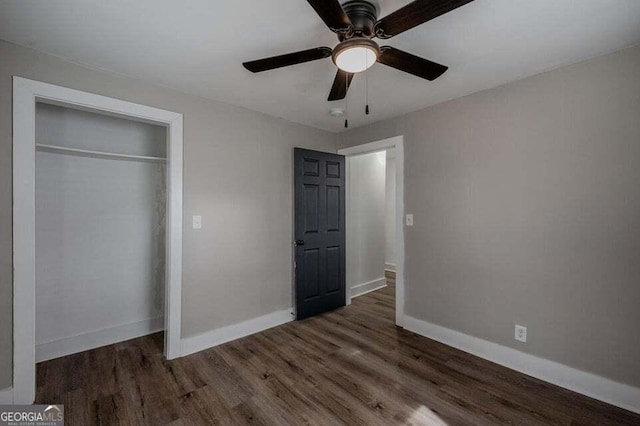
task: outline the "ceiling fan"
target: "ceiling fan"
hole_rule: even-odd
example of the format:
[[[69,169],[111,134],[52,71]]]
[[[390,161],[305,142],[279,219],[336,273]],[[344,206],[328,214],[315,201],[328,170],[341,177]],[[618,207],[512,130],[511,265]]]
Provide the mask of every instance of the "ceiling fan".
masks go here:
[[[372,2],[364,0],[351,0],[341,5],[338,0],[307,0],[331,31],[336,33],[340,42],[335,48],[321,47],[243,63],[246,69],[255,73],[331,57],[338,69],[327,101],[344,99],[355,73],[364,72],[377,62],[431,81],[441,76],[449,68],[442,65],[389,46],[379,46],[372,38],[387,39],[469,3],[474,0],[416,0],[385,17],[377,21],[377,8]]]

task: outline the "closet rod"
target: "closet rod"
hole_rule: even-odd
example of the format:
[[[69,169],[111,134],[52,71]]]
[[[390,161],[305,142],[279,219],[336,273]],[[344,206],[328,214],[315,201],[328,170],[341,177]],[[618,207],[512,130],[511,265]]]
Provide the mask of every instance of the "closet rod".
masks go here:
[[[126,159],[133,160],[155,162],[166,162],[166,158],[161,157],[145,156],[133,155],[87,150],[53,145],[39,144],[35,144],[37,149],[43,151],[59,153],[64,153],[103,158]]]

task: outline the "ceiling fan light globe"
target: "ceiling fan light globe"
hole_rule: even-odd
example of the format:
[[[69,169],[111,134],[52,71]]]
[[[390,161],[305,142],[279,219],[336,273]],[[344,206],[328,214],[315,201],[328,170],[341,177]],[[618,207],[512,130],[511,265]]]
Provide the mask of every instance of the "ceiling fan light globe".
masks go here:
[[[378,59],[380,51],[376,43],[369,40],[362,40],[352,39],[342,43],[335,48],[333,55],[333,60],[336,66],[343,71],[354,74],[362,72],[368,69],[375,64]]]

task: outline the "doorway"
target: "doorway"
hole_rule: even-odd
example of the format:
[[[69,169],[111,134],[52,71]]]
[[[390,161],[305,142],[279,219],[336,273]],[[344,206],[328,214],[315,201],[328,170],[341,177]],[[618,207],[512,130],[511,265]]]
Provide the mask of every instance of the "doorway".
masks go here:
[[[14,76],[13,83],[13,198],[14,272],[13,387],[12,398],[14,404],[32,404],[35,398],[36,380],[36,215],[36,150],[63,152],[102,158],[108,157],[121,159],[154,161],[159,159],[153,156],[104,152],[94,149],[80,149],[69,146],[55,146],[36,140],[36,113],[38,104],[49,105],[49,109],[60,107],[138,122],[162,126],[166,139],[166,156],[165,183],[166,195],[161,199],[165,206],[163,241],[164,247],[162,258],[164,265],[162,273],[165,282],[162,297],[164,301],[156,301],[164,315],[163,327],[165,331],[165,354],[168,359],[179,357],[181,350],[180,322],[181,312],[182,220],[182,114],[172,112],[22,78]]]
[[[346,304],[351,304],[351,298],[385,287],[388,283],[395,286],[396,325],[402,327],[404,316],[404,177],[403,169],[404,159],[403,136],[392,138],[343,149],[337,152],[346,157],[347,196],[346,200],[347,250],[346,273],[347,281]]]

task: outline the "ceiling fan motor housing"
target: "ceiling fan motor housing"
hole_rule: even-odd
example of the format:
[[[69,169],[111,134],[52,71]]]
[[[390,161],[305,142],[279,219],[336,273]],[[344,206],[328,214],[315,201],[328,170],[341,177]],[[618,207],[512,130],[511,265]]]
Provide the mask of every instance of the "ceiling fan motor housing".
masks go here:
[[[342,7],[352,23],[352,28],[347,32],[341,32],[337,34],[341,42],[342,41],[356,37],[374,38],[375,34],[375,30],[374,28],[377,21],[378,10],[374,4],[368,1],[358,0],[352,0],[343,4]]]

